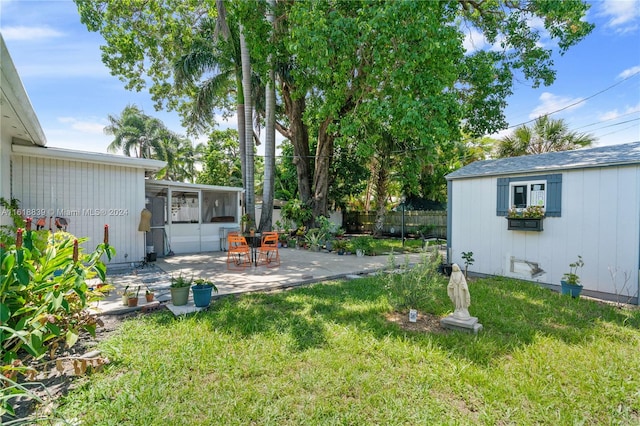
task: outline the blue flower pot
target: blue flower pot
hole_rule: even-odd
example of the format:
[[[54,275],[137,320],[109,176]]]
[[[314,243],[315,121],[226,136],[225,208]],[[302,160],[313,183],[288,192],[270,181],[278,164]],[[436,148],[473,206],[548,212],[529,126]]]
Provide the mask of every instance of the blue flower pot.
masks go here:
[[[196,307],[207,307],[210,305],[213,287],[214,286],[208,285],[193,285],[192,288],[194,303]]]
[[[565,295],[569,295],[574,298],[575,298],[579,297],[583,287],[579,285],[571,284],[567,283],[566,281],[562,280],[561,283],[561,294]]]

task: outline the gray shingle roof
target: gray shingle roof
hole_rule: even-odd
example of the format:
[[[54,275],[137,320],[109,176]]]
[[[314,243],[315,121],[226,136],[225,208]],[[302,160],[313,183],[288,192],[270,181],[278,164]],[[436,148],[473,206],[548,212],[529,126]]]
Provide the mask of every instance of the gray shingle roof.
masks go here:
[[[489,176],[568,169],[598,167],[631,164],[640,164],[640,142],[631,143],[576,150],[515,157],[474,162],[445,176],[447,180],[475,177]]]

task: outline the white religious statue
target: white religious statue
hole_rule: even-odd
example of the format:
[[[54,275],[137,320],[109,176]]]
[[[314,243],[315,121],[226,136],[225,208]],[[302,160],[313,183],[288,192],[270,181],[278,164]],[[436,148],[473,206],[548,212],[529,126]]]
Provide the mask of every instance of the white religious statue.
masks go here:
[[[468,319],[470,316],[468,309],[470,305],[470,295],[465,277],[458,265],[454,263],[452,266],[452,271],[447,290],[448,295],[455,306],[455,310],[452,316],[461,319]]]

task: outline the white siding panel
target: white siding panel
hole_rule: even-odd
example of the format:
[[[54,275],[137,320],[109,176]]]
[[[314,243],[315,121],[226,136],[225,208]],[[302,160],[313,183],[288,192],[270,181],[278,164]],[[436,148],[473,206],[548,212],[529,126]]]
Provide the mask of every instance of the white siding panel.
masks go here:
[[[89,241],[84,246],[86,250],[93,250],[103,239],[104,225],[108,223],[110,231],[110,243],[118,252],[112,263],[139,261],[144,257],[143,234],[137,231],[139,213],[144,207],[144,177],[143,170],[128,167],[94,164],[78,161],[60,160],[13,155],[14,197],[21,201],[21,206],[26,209],[44,209],[52,214],[64,217],[69,223],[68,231],[79,237],[88,237]]]

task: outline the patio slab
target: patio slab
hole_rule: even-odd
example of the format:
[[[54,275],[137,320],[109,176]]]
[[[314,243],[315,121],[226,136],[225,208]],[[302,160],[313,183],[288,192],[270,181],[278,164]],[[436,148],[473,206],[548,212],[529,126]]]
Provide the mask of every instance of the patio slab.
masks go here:
[[[330,280],[357,277],[377,272],[389,266],[389,255],[358,257],[354,255],[339,255],[335,253],[319,252],[287,248],[280,250],[281,263],[279,267],[254,266],[241,270],[228,270],[226,264],[227,252],[214,252],[179,255],[161,258],[143,268],[119,270],[114,267],[108,268],[107,280],[116,288],[107,297],[96,304],[94,310],[101,315],[113,315],[129,313],[143,308],[146,304],[144,295],[147,286],[155,293],[155,300],[166,306],[171,306],[169,288],[171,276],[183,275],[188,277],[201,278],[214,282],[219,292],[213,297],[259,291],[270,291]],[[139,305],[131,308],[122,305],[121,295],[128,284],[130,290],[140,286]],[[407,260],[411,265],[420,261],[422,253],[394,255],[396,264],[404,264]],[[191,295],[188,304],[171,311],[177,314],[193,312],[202,308],[195,308]]]

